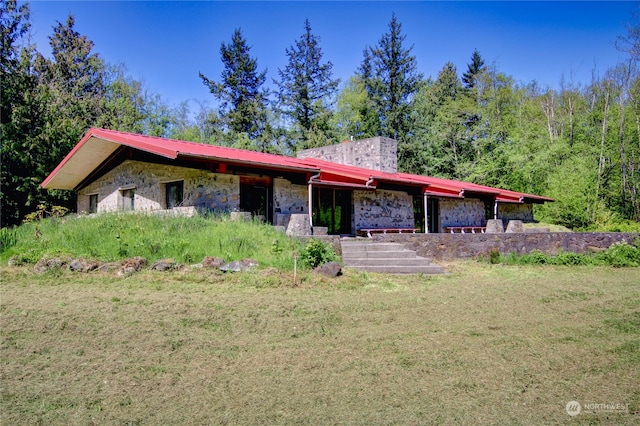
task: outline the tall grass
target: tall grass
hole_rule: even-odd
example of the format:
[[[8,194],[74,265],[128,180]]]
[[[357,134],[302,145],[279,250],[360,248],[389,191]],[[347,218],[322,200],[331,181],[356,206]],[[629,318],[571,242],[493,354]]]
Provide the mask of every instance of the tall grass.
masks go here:
[[[13,256],[24,263],[33,263],[45,256],[61,256],[80,257],[105,261],[115,261],[134,256],[141,256],[151,261],[168,258],[185,263],[198,263],[206,256],[220,257],[228,261],[252,258],[258,261],[261,266],[270,266],[282,269],[293,269],[293,252],[301,250],[302,243],[275,230],[272,226],[251,222],[230,221],[228,216],[169,217],[138,214],[103,214],[94,216],[70,216],[59,218],[49,218],[41,221],[25,224],[12,230],[10,235],[3,235],[0,251],[0,260],[5,262]]]

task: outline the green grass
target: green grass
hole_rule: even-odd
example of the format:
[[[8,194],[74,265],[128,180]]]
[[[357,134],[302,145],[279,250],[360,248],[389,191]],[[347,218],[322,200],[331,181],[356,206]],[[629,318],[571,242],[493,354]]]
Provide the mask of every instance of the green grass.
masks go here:
[[[449,274],[437,276],[394,276],[347,271],[334,280],[304,270],[293,287],[292,271],[269,269],[231,275],[212,270],[146,271],[124,278],[105,273],[78,274],[68,271],[34,274],[28,266],[0,268],[0,352],[2,361],[0,403],[1,423],[16,425],[118,424],[557,424],[637,424],[640,412],[640,269],[591,266],[495,265],[468,262],[447,264]],[[628,411],[591,411],[569,418],[564,407],[571,400],[586,404],[628,404]]]
[[[302,249],[302,243],[287,237],[269,225],[231,221],[226,216],[185,218],[138,214],[105,214],[94,216],[71,216],[28,223],[12,230],[4,229],[0,235],[0,261],[5,262],[12,257],[24,263],[34,263],[44,256],[60,256],[79,257],[104,261],[114,261],[135,256],[145,257],[149,261],[171,258],[178,262],[191,264],[200,262],[204,256],[220,257],[228,261],[253,257],[262,267],[274,267],[288,270],[293,269],[293,253]]]

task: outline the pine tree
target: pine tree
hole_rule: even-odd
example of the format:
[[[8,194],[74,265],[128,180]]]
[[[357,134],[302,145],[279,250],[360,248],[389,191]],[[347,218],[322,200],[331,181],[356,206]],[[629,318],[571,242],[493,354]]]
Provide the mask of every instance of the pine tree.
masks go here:
[[[468,65],[467,72],[463,73],[462,81],[464,84],[465,88],[470,89],[476,86],[478,77],[485,69],[485,63],[483,59],[477,49],[475,49],[472,55],[471,61]]]
[[[293,125],[293,138],[296,148],[306,147],[310,144],[315,145],[326,143],[330,136],[328,132],[331,105],[339,83],[339,79],[332,79],[332,72],[333,64],[329,62],[323,63],[319,37],[313,35],[308,18],[304,24],[304,34],[298,39],[294,45],[286,49],[288,62],[284,69],[278,69],[279,81],[273,81],[279,87],[278,98],[281,112],[290,119]]]
[[[359,75],[363,80],[368,93],[376,107],[380,123],[378,134],[390,137],[399,140],[401,144],[410,130],[410,122],[409,118],[413,96],[417,93],[423,76],[417,71],[417,59],[411,55],[412,46],[408,49],[403,47],[403,43],[406,37],[401,33],[401,25],[394,14],[389,24],[389,31],[384,34],[376,46],[365,50],[364,58],[359,70]]]
[[[245,133],[251,139],[257,138],[264,132],[266,124],[266,106],[268,93],[262,87],[266,80],[266,69],[258,73],[257,59],[250,56],[251,48],[242,34],[241,29],[236,29],[232,36],[232,40],[229,44],[221,43],[220,53],[224,68],[221,74],[220,83],[205,77],[201,72],[199,75],[203,82],[220,103],[221,120],[227,131],[232,133],[231,138],[235,134]]]

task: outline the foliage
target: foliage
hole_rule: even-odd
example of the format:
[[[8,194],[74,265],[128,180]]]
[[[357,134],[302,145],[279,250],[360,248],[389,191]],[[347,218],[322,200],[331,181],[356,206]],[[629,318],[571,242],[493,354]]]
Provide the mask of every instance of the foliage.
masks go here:
[[[329,262],[339,261],[339,257],[336,253],[332,245],[325,243],[319,239],[310,239],[300,252],[300,256],[301,264],[310,268],[314,268]]]
[[[310,23],[308,19],[304,22],[304,33],[296,42],[294,46],[286,49],[286,54],[288,62],[284,69],[278,69],[279,80],[273,82],[278,86],[278,96],[279,111],[291,121],[292,125],[291,143],[294,150],[330,144],[331,136],[329,129],[329,112],[340,80],[332,78],[333,63],[329,62],[322,63],[322,51],[320,45],[320,38],[312,33]]]
[[[560,252],[557,256],[548,255],[536,250],[524,255],[516,255],[513,253],[507,256],[497,255],[490,251],[490,263],[494,264],[498,263],[528,265],[561,265],[565,266],[584,265],[603,265],[617,267],[640,267],[640,247],[624,242],[620,242],[611,245],[609,248],[601,252],[593,254],[581,254],[570,252]]]
[[[2,231],[3,248],[0,258],[4,261],[14,256],[27,262],[34,262],[45,256],[64,255],[106,261],[115,261],[134,256],[141,256],[151,261],[173,257],[177,262],[198,263],[205,256],[219,257],[228,261],[249,258],[255,259],[263,267],[271,266],[286,270],[293,268],[293,252],[300,249],[301,245],[268,225],[230,221],[228,216],[168,217],[140,214],[103,214],[95,216],[76,216],[52,217],[24,224],[11,230]]]
[[[235,134],[245,133],[250,139],[255,139],[261,136],[265,130],[267,93],[262,87],[266,80],[266,70],[258,72],[257,60],[249,55],[251,48],[242,34],[241,29],[235,29],[230,44],[222,43],[220,49],[220,54],[224,68],[221,74],[221,82],[216,82],[206,77],[201,73],[199,75],[203,82],[220,103],[220,109],[221,119],[226,131]]]
[[[406,36],[401,33],[402,26],[394,14],[388,25],[388,32],[383,35],[376,46],[365,49],[362,63],[358,72],[358,76],[364,83],[368,95],[372,101],[378,120],[377,127],[370,136],[380,135],[396,139],[402,142],[406,141],[410,130],[409,119],[411,104],[413,97],[418,90],[423,76],[418,72],[416,56],[411,55],[412,46],[408,48],[403,46]]]

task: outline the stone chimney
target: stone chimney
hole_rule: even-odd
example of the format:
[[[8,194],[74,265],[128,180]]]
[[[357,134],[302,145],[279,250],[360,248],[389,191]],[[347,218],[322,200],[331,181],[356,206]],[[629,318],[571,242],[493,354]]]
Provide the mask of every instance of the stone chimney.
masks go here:
[[[315,158],[336,163],[355,166],[370,169],[393,173],[397,172],[397,141],[393,139],[378,136],[371,138],[349,141],[344,141],[339,144],[316,148],[309,149],[298,151],[297,158]]]

